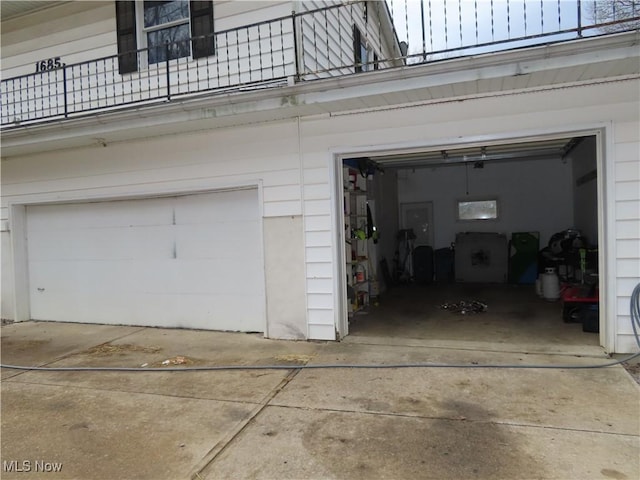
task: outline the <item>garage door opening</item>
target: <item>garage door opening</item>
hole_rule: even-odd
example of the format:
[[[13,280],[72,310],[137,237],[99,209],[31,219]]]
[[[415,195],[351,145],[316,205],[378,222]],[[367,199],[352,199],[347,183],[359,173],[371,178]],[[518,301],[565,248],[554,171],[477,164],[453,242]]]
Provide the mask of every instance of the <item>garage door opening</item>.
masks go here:
[[[485,145],[417,153],[346,158],[342,162],[344,238],[344,299],[349,335],[356,338],[398,337],[440,342],[448,341],[527,344],[540,346],[599,345],[599,261],[598,238],[597,137],[590,135],[496,145]]]

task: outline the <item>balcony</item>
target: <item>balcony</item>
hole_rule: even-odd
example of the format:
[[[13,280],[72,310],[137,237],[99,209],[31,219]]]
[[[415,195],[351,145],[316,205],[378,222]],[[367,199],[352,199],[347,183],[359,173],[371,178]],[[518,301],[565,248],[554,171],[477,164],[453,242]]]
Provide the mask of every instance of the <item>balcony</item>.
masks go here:
[[[187,97],[272,88],[296,82],[308,82],[323,78],[359,74],[371,70],[398,68],[462,57],[640,29],[640,1],[630,0],[587,1],[509,0],[474,1],[468,0],[389,0],[385,2],[351,2],[299,13],[216,33],[210,37],[196,37],[182,43],[168,43],[154,50],[144,49],[67,65],[54,58],[34,65],[36,72],[2,80],[0,87],[0,117],[3,130],[135,106],[168,102]],[[213,42],[216,54],[203,58],[180,57],[176,52],[194,49],[203,42]],[[135,71],[120,74],[122,62],[135,63]]]

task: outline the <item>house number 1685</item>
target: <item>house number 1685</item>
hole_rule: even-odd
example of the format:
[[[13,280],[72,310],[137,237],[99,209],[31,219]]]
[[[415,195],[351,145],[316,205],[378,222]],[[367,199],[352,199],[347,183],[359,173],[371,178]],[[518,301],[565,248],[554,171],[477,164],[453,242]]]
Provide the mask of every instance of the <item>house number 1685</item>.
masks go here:
[[[36,62],[36,73],[41,72],[52,70],[65,66],[65,64],[61,62],[61,57],[55,57]]]

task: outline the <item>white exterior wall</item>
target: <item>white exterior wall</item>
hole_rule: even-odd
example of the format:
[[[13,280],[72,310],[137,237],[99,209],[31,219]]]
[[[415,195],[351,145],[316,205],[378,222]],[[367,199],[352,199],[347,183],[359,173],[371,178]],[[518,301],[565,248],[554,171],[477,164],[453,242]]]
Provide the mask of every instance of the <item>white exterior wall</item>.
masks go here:
[[[612,211],[615,222],[611,227],[610,236],[615,239],[615,276],[616,304],[613,309],[615,313],[615,331],[617,332],[615,348],[615,352],[629,352],[637,350],[632,328],[630,314],[630,296],[634,288],[640,281],[640,122],[638,116],[640,107],[637,100],[635,104],[631,103],[629,108],[635,108],[636,116],[616,123],[613,132],[612,147],[615,163],[613,167],[613,191],[608,194],[607,209]]]
[[[258,23],[291,15],[292,1],[268,2],[214,2],[215,55],[198,59],[184,58],[170,61],[169,89],[165,62],[144,66],[146,54],[139,54],[139,70],[122,76],[118,71],[115,1],[78,1],[2,22],[2,75],[5,80],[20,76],[19,80],[2,83],[2,93],[8,101],[2,107],[2,123],[30,121],[40,117],[54,117],[94,109],[112,107],[134,102],[149,101],[168,96],[261,82],[280,81],[295,74],[295,55],[292,20],[288,18],[265,25]],[[58,57],[65,67],[34,75],[37,71],[37,62]],[[142,33],[138,31],[138,50],[144,47]]]
[[[62,5],[2,22],[1,42],[2,46],[2,79],[36,72],[35,63],[40,60],[60,56],[65,63],[70,64],[117,54],[115,11],[115,4],[110,1],[81,1],[77,2],[67,2]]]
[[[359,28],[364,42],[382,59],[396,58],[400,55],[389,27],[385,21],[384,6],[383,2],[375,1],[369,2],[366,16],[363,2],[345,6],[343,2],[331,2],[315,0],[298,2],[300,13],[308,12],[334,4],[342,5],[341,7],[302,16],[300,39],[302,50],[301,72],[305,79],[321,78],[355,73],[353,65],[355,60],[354,53],[353,30],[354,23]],[[392,62],[381,62],[381,68],[388,68]]]
[[[3,22],[1,38],[2,50],[2,69],[3,79],[35,72],[35,63],[40,60],[59,56],[68,65],[100,58],[117,54],[116,22],[115,17],[115,0],[107,1],[81,1],[65,2],[60,6],[40,11]],[[214,4],[214,31],[224,31],[291,14],[292,1],[221,1]],[[285,39],[287,49],[292,49],[292,39]]]
[[[637,80],[568,88],[556,88],[527,93],[510,94],[453,102],[437,102],[427,105],[348,114],[302,120],[302,130],[305,174],[313,171],[314,191],[322,192],[321,180],[329,190],[335,155],[372,153],[403,148],[427,148],[450,147],[465,142],[490,141],[574,132],[592,133],[604,128],[604,172],[601,176],[605,214],[599,231],[602,262],[607,261],[607,269],[601,268],[601,285],[607,284],[605,303],[601,308],[610,329],[608,333],[601,329],[601,341],[609,351],[627,352],[635,349],[629,321],[629,295],[640,278],[640,191],[639,92]],[[303,204],[313,206],[314,226],[320,217],[326,226],[320,233],[306,229],[307,273],[309,281],[310,259],[314,259],[313,268],[324,274],[322,288],[308,294],[310,331],[329,328],[331,314],[340,315],[335,309],[339,309],[337,280],[334,284],[333,296],[329,292],[330,279],[325,270],[333,259],[330,247],[339,248],[337,231],[334,236],[326,229],[333,203],[330,198],[307,201]],[[333,274],[339,274],[340,268],[337,264]]]
[[[257,182],[263,185],[262,204],[265,233],[267,311],[283,313],[290,319],[276,328],[294,338],[301,333],[312,339],[334,339],[339,317],[339,249],[337,192],[333,180],[336,157],[409,148],[433,149],[456,146],[463,142],[496,141],[543,135],[593,134],[603,131],[604,170],[600,176],[604,214],[598,235],[602,256],[601,285],[607,284],[606,304],[601,307],[610,329],[606,349],[621,352],[634,350],[629,321],[629,295],[640,277],[640,155],[639,91],[637,79],[585,86],[551,88],[529,93],[504,94],[455,102],[436,102],[419,106],[309,117],[294,121],[275,122],[163,137],[4,159],[2,167],[3,315],[11,318],[13,285],[10,258],[6,253],[8,204],[87,199],[98,197],[141,196],[167,191],[205,190]],[[306,290],[287,308],[287,297],[268,296],[270,291],[298,291],[301,283]],[[280,266],[288,248],[294,252],[291,266]],[[603,343],[608,332],[601,328]]]
[[[303,260],[300,173],[296,122],[289,122],[145,139],[109,145],[9,158],[2,160],[2,318],[14,318],[14,289],[12,255],[9,227],[10,205],[57,202],[102,200],[121,198],[145,198],[163,194],[213,191],[237,186],[256,185],[261,187],[260,204],[263,226],[265,264],[271,267],[266,273],[267,316],[274,319],[273,325],[268,323],[267,335],[271,335],[269,328],[274,326],[273,336],[284,338],[307,338],[305,308]],[[24,271],[24,265],[19,265],[18,272]],[[21,240],[13,239],[19,246]]]

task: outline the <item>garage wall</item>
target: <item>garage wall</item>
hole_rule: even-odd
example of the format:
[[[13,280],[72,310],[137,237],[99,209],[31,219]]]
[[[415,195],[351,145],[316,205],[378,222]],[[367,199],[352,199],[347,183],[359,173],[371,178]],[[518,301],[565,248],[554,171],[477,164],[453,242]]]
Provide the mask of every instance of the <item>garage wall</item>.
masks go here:
[[[261,216],[265,217],[264,258],[274,260],[283,251],[291,252],[291,265],[284,264],[280,267],[288,270],[285,283],[277,276],[267,276],[266,289],[270,291],[305,284],[302,237],[301,175],[296,125],[293,121],[248,127],[146,139],[137,141],[2,159],[2,225],[8,229],[8,203],[29,203],[123,197],[143,197],[164,192],[176,193],[213,190],[241,185],[262,184]],[[306,332],[306,306],[304,294],[294,301],[284,296],[268,298],[268,311],[286,314],[280,318],[295,319],[294,329]],[[14,305],[11,257],[11,249],[7,247],[9,232],[2,232],[2,318],[13,318]],[[289,228],[279,228],[266,220],[279,217],[294,218]],[[296,224],[300,231],[295,235]]]
[[[455,241],[456,233],[469,231],[506,233],[508,240],[512,232],[540,231],[540,246],[546,245],[550,236],[557,232],[574,226],[573,211],[572,169],[570,162],[562,162],[560,158],[544,160],[525,160],[504,162],[486,162],[483,169],[475,169],[470,165],[466,173],[464,165],[416,169],[415,171],[401,170],[398,175],[399,203],[433,201],[435,248],[446,248]],[[498,220],[478,221],[457,221],[456,201],[467,199],[486,199],[497,198],[499,202],[499,216]]]
[[[396,170],[388,170],[381,174],[376,174],[368,187],[369,195],[375,199],[376,218],[374,219],[379,235],[379,240],[376,246],[376,250],[378,262],[383,258],[385,258],[391,272],[393,265],[393,258],[397,247],[396,234],[399,228],[398,179]],[[385,289],[383,274],[378,270],[378,281],[382,289]],[[376,269],[380,266],[376,264]]]
[[[606,348],[622,352],[635,350],[632,337],[627,329],[629,294],[640,277],[639,270],[640,235],[637,231],[640,218],[640,183],[637,172],[640,144],[638,133],[640,91],[636,80],[556,88],[527,93],[521,92],[454,102],[435,103],[420,106],[343,114],[335,113],[328,117],[309,118],[302,121],[302,142],[304,167],[315,171],[314,191],[329,193],[320,183],[331,181],[327,166],[332,165],[335,151],[350,154],[419,146],[444,147],[487,139],[517,138],[526,135],[555,134],[606,126],[615,132],[614,147],[605,158],[607,173],[615,177],[614,186],[608,193],[606,226],[613,231],[613,242],[607,246],[611,269],[607,275],[610,279],[608,304],[603,305],[604,317],[613,320],[615,332]],[[318,252],[318,261],[327,269],[330,260],[330,247],[334,240],[327,231],[321,236],[316,237],[312,247],[307,242],[307,251]],[[308,297],[309,306],[322,306],[326,313],[325,319],[328,325],[330,305],[339,308],[331,300],[331,294],[322,292]],[[331,200],[316,198],[312,209],[325,222],[330,220]],[[329,281],[324,284],[325,291],[329,289]]]
[[[598,245],[598,235],[597,202],[597,177],[593,175],[597,168],[597,146],[595,137],[587,137],[571,153],[568,159],[571,163],[573,172],[572,184],[574,203],[574,210],[575,226],[587,239],[591,245]]]

